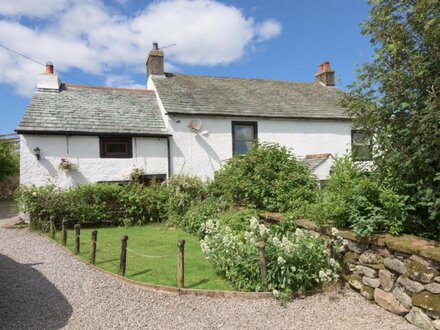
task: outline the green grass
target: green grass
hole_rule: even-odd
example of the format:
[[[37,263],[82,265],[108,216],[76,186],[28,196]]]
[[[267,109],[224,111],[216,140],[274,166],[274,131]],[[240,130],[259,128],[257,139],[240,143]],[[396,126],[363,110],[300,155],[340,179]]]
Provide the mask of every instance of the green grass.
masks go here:
[[[176,287],[177,283],[177,248],[176,241],[183,238],[186,242],[185,247],[185,288],[224,290],[232,290],[231,286],[221,275],[217,274],[214,268],[205,257],[200,248],[199,239],[181,230],[160,224],[147,225],[149,226],[122,228],[99,228],[97,238],[96,266],[103,269],[114,273],[118,273],[121,241],[120,237],[125,234],[129,236],[127,248],[136,252],[127,251],[126,277],[138,281]],[[81,229],[80,257],[88,261],[92,229]],[[67,243],[67,249],[74,251],[74,230],[68,230]],[[61,243],[61,232],[56,232],[56,240]],[[141,255],[153,256],[146,257]]]

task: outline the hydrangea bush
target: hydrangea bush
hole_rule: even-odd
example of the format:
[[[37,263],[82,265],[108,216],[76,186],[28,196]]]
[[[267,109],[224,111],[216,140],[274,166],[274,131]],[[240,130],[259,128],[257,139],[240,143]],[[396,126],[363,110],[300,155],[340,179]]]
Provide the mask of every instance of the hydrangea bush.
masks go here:
[[[306,231],[299,229],[292,231],[287,230],[288,226],[281,227],[274,225],[270,229],[253,217],[244,231],[234,231],[228,226],[217,220],[209,220],[202,227],[205,236],[201,241],[202,250],[219,271],[239,290],[260,291],[267,289],[273,292],[274,296],[284,301],[288,300],[293,292],[299,291],[303,292],[330,281],[338,279],[338,274],[340,270],[340,266],[336,259],[335,254],[339,247],[340,239],[335,231],[334,239],[327,243],[321,237],[316,237]],[[258,249],[257,245],[260,241],[265,242],[265,251],[267,267],[267,283],[263,284],[261,280]]]

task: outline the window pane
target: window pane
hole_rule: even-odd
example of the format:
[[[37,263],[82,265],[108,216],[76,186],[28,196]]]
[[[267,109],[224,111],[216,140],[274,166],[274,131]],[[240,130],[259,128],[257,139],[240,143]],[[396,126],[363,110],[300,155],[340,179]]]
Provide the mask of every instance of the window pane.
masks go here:
[[[369,145],[370,143],[370,138],[367,132],[363,131],[355,131],[357,132],[353,132],[353,144],[362,144]]]
[[[126,153],[128,152],[127,147],[128,147],[127,143],[123,142],[124,143],[118,142],[106,142],[106,152],[109,153]]]
[[[352,147],[352,151],[353,159],[359,161],[365,161],[372,160],[372,151],[370,146],[368,145],[353,145]]]
[[[235,125],[235,139],[238,140],[253,140],[254,138],[254,126],[249,126]]]
[[[235,144],[235,152],[239,154],[241,154],[245,153],[252,147],[253,143],[253,141],[236,141]]]

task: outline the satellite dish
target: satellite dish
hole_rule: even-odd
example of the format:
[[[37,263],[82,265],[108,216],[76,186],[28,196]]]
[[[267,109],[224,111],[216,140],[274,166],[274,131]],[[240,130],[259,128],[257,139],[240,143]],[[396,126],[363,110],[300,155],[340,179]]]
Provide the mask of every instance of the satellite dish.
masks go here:
[[[203,124],[202,120],[198,119],[194,119],[190,121],[189,128],[193,130],[198,131],[202,128]]]

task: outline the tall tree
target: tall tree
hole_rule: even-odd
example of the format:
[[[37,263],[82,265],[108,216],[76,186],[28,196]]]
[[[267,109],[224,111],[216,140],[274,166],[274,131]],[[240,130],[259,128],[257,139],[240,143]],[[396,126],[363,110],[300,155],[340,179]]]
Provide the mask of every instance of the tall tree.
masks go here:
[[[344,101],[354,119],[356,125],[369,131],[374,140],[375,148],[374,158],[375,170],[380,180],[389,180],[396,190],[410,197],[408,202],[415,207],[413,217],[406,227],[420,234],[440,239],[440,0],[370,0],[370,16],[362,25],[362,34],[371,36],[371,42],[376,52],[372,62],[362,65],[358,70],[358,80],[350,86],[350,90]]]

